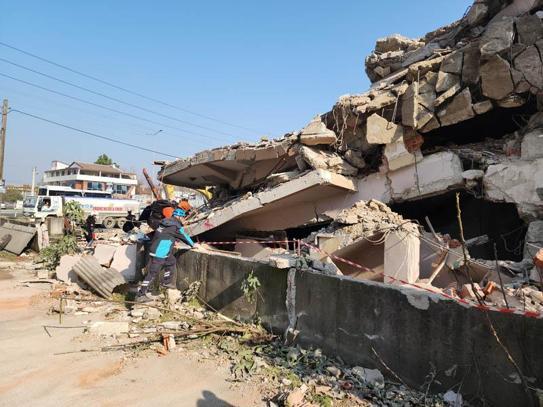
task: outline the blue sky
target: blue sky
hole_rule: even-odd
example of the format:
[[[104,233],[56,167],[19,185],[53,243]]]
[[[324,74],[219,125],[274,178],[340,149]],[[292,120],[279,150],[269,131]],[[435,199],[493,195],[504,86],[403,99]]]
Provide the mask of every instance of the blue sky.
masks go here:
[[[340,95],[364,91],[370,85],[362,67],[365,56],[370,53],[377,38],[394,33],[415,37],[460,18],[472,0],[386,0],[379,2],[362,1],[279,1],[270,2],[209,0],[205,2],[171,1],[151,2],[119,0],[67,1],[34,1],[4,2],[0,18],[0,41],[123,87],[191,111],[255,130],[248,131],[163,106],[93,81],[0,46],[1,58],[170,117],[174,120],[115,102],[57,82],[0,61],[1,73],[136,116],[147,121],[125,116],[72,100],[0,76],[0,97],[9,99],[10,107],[88,131],[181,157],[204,149],[240,141],[256,141],[261,136],[277,136],[302,127],[315,115],[329,110]],[[12,112],[9,116],[6,151],[5,176],[8,183],[30,183],[32,166],[37,166],[40,173],[49,167],[51,160],[92,161],[101,153],[107,153],[124,168],[139,172],[161,156],[100,140]]]

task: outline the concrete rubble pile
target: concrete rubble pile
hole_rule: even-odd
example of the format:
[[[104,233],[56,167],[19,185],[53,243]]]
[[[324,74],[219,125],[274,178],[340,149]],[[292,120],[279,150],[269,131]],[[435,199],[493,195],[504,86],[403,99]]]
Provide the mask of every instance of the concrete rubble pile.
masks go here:
[[[308,267],[328,273],[394,283],[418,283],[466,298],[477,298],[467,274],[453,286],[450,270],[462,274],[462,259],[453,193],[461,192],[465,228],[473,257],[468,264],[487,301],[501,305],[504,294],[523,297],[521,307],[541,309],[541,301],[534,300],[542,285],[540,273],[532,260],[543,243],[543,140],[543,3],[536,1],[477,0],[461,20],[416,39],[395,35],[377,40],[375,49],[366,59],[365,70],[373,85],[367,93],[342,96],[329,112],[317,116],[303,129],[275,140],[266,140],[254,145],[243,143],[207,151],[162,166],[161,178],[169,184],[191,187],[214,186],[214,196],[209,207],[189,220],[190,234],[206,241],[238,241],[237,245],[223,247],[286,269],[300,263],[284,252],[293,246],[258,242],[302,237],[317,249],[309,249]],[[385,256],[386,246],[398,240],[402,242],[390,251],[410,265],[399,274],[388,274],[395,267],[394,256]],[[491,282],[497,283],[499,271],[506,293],[496,295],[503,290],[485,286]],[[490,219],[478,228],[483,212],[503,220],[498,223]],[[364,266],[359,268],[332,259],[331,254]],[[491,245],[497,243],[498,265]],[[446,204],[447,210],[436,212],[434,208]],[[437,228],[430,231],[427,215]],[[372,221],[375,213],[388,215]],[[258,244],[258,248],[244,249],[250,243]],[[390,230],[378,230],[387,225],[396,226]],[[422,227],[402,218],[416,220]]]

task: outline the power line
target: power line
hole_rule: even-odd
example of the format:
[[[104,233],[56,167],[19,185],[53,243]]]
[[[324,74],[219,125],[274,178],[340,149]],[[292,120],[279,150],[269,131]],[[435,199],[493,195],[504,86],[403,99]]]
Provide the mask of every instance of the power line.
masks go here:
[[[187,121],[183,120],[137,105],[107,95],[103,93],[94,91],[85,87],[64,80],[50,75],[2,58],[0,58],[0,61],[10,64],[17,67],[42,76],[76,88],[99,96],[149,113],[188,125],[206,130],[215,132],[223,135],[232,136],[228,133],[205,126],[203,126]]]
[[[135,115],[92,102],[81,98],[70,95],[48,88],[42,86],[37,84],[13,77],[4,73],[0,73],[0,75],[7,78],[42,90],[68,98],[73,100],[106,110],[130,117],[138,120],[166,127],[180,131],[197,136],[206,138],[212,138],[218,141],[223,143],[224,140],[216,138],[212,136],[194,132],[188,130],[152,120]]]
[[[177,159],[179,158],[170,154],[154,150],[141,146],[118,140],[113,138],[88,131],[74,127],[48,119],[29,113],[16,109],[10,109],[9,111],[10,113],[15,112],[39,120],[62,127],[78,132],[95,137],[101,139],[126,146],[144,151],[158,154],[172,158]]]
[[[254,133],[266,133],[251,128],[232,123],[206,115],[201,114],[166,102],[128,89],[114,84],[96,77],[55,62],[45,58],[5,43],[0,41],[0,45],[11,49],[39,60],[71,72],[84,77],[98,82],[119,90],[162,105],[202,118],[233,127],[245,130]]]

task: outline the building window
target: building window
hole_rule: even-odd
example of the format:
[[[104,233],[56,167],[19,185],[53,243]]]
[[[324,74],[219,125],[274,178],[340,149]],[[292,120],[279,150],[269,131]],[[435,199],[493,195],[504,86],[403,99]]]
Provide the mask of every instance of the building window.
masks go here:
[[[87,189],[90,190],[102,190],[102,183],[98,182],[88,182],[87,185]]]
[[[128,194],[128,186],[126,185],[114,185],[113,188],[113,193],[118,194]]]

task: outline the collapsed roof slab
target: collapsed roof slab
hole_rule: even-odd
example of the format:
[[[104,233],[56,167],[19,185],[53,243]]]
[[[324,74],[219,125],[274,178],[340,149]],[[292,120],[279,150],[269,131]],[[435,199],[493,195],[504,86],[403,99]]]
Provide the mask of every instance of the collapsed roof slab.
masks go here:
[[[272,171],[279,172],[296,167],[294,156],[294,151],[290,148],[293,141],[289,139],[280,140],[257,145],[239,145],[204,151],[189,158],[179,160],[165,165],[158,176],[163,182],[173,185],[192,187],[203,187],[211,185],[228,185],[233,188],[238,189],[252,184],[267,177]]]
[[[197,235],[221,227],[232,231],[241,230],[258,230],[269,231],[297,227],[319,220],[315,208],[318,202],[357,191],[354,181],[341,175],[320,169],[311,172],[273,188],[253,195],[247,198],[232,202],[227,206],[214,211],[206,218],[199,220],[188,227],[190,235]]]

